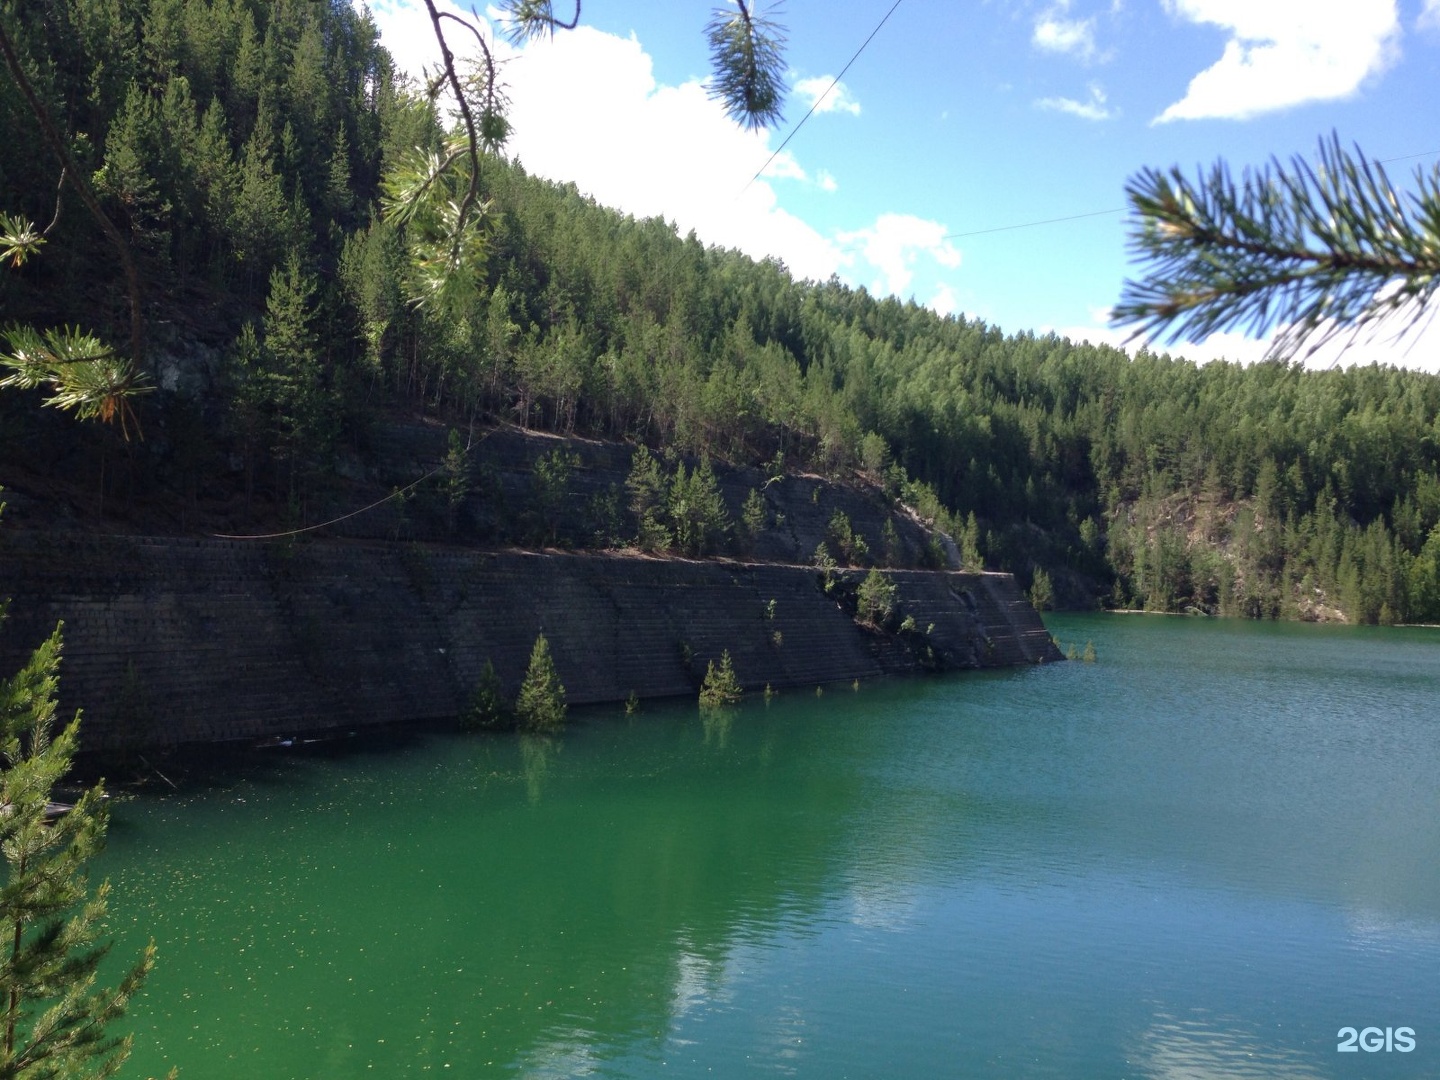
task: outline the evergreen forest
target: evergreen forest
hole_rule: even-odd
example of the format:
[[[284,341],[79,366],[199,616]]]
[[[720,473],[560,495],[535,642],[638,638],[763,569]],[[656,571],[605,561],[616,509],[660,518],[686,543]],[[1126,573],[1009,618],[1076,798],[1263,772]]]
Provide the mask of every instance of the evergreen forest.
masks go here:
[[[0,213],[47,230],[37,256],[0,270],[0,349],[14,353],[20,328],[78,328],[136,357],[132,424],[89,422],[45,405],[44,389],[0,390],[0,477],[9,488],[74,485],[111,514],[203,506],[243,493],[258,525],[287,520],[335,479],[338,455],[368,446],[373,425],[398,414],[468,432],[498,424],[628,443],[708,471],[711,463],[865,479],[954,535],[967,562],[1014,572],[1040,601],[1271,618],[1342,618],[1362,622],[1440,622],[1440,377],[1367,363],[1360,345],[1346,370],[1310,371],[1283,361],[1243,367],[1007,331],[831,281],[796,281],[783,265],[708,246],[661,220],[627,218],[496,153],[483,158],[484,260],[463,292],[427,299],[417,280],[425,223],[382,214],[388,183],[403,161],[447,152],[444,111],[397,74],[368,16],[344,0],[0,0],[0,19],[36,97],[134,259],[140,304],[110,236],[76,196],[20,82],[0,75]]]

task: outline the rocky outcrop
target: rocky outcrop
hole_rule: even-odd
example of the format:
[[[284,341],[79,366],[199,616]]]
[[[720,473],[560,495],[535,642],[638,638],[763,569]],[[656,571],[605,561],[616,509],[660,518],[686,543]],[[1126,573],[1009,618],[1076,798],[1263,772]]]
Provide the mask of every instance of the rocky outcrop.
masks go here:
[[[85,709],[85,746],[96,749],[143,743],[173,745],[456,717],[489,659],[510,691],[518,687],[536,634],[545,633],[572,705],[694,693],[707,663],[727,649],[746,688],[790,688],[932,670],[1033,663],[1060,658],[1042,624],[1008,575],[914,570],[889,570],[908,629],[883,633],[859,625],[845,607],[843,587],[828,593],[812,567],[726,560],[691,561],[610,554],[473,550],[416,543],[331,540],[284,544],[234,540],[127,537],[11,531],[0,532],[0,584],[13,598],[10,617],[0,629],[0,670],[13,670],[60,619],[66,624],[61,707]]]

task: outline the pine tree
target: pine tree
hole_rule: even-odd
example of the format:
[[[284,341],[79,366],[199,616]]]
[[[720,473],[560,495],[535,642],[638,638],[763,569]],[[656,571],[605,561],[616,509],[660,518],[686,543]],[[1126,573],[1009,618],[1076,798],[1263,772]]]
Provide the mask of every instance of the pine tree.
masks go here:
[[[0,378],[0,388],[34,389],[42,386],[54,392],[44,404],[72,411],[81,419],[99,419],[107,424],[119,419],[122,433],[128,442],[130,426],[140,431],[131,401],[150,390],[134,365],[94,335],[77,327],[56,327],[41,331],[22,323],[0,331],[0,340],[8,351],[0,351],[0,370],[10,372]],[[21,266],[45,244],[45,235],[33,223],[0,210],[0,265]]]
[[[467,730],[492,730],[510,728],[515,725],[515,716],[504,697],[502,685],[491,660],[487,659],[466,710],[461,716],[461,727]]]
[[[638,525],[637,543],[643,550],[658,551],[668,549],[673,539],[664,522],[667,483],[661,463],[646,447],[637,447],[626,484],[630,509]]]
[[[101,784],[89,789],[68,813],[51,822],[46,814],[53,786],[69,771],[78,740],[79,715],[53,736],[61,631],[59,626],[17,675],[0,683],[0,843],[8,873],[0,897],[0,1008],[5,1011],[0,1039],[0,1078],[102,1077],[111,1075],[128,1056],[132,1038],[106,1035],[106,1025],[122,1016],[131,995],[140,987],[153,962],[153,943],[113,989],[96,989],[96,972],[110,945],[96,943],[105,917],[108,883],[89,896],[84,866],[102,849],[109,819]]]
[[[710,460],[706,458],[688,474],[683,462],[679,465],[669,488],[667,510],[676,543],[687,555],[698,557],[716,549],[728,533],[730,525],[727,511]]]
[[[1032,605],[1038,612],[1050,609],[1053,604],[1053,587],[1049,574],[1042,568],[1037,568],[1034,573],[1029,596]]]
[[[337,427],[333,398],[326,392],[321,360],[321,344],[314,326],[314,295],[317,289],[316,279],[302,269],[298,256],[292,252],[283,270],[277,268],[271,275],[267,311],[263,321],[266,367],[262,375],[272,416],[275,453],[289,464],[291,489],[295,489],[297,465],[303,459],[320,459],[331,450]]]
[[[445,499],[447,532],[453,535],[456,530],[459,511],[471,489],[467,448],[456,430],[450,429],[447,439],[447,451],[442,463],[441,484]]]
[[[565,723],[567,709],[564,686],[560,683],[545,636],[541,633],[536,639],[525,678],[521,688],[516,707],[519,727],[522,731],[544,733],[559,731]]]
[[[903,549],[893,518],[887,517],[882,528],[882,558],[885,566],[895,568],[900,566],[903,558]]]
[[[861,622],[879,628],[885,626],[894,613],[898,600],[898,588],[885,573],[876,569],[871,569],[857,590],[857,617]]]
[[[273,138],[269,129],[271,117],[263,111],[243,149],[236,173],[228,227],[228,239],[238,259],[252,277],[269,266],[281,241],[280,232],[285,213],[284,182],[273,166]]]
[[[539,529],[538,536],[542,543],[553,544],[559,542],[560,526],[568,503],[572,498],[569,487],[572,475],[581,465],[578,454],[561,448],[541,456],[536,462],[531,477],[532,497]]]
[[[738,703],[742,696],[742,690],[728,650],[724,650],[718,669],[713,661],[707,662],[707,669],[699,695],[699,702],[702,708],[717,708]]]

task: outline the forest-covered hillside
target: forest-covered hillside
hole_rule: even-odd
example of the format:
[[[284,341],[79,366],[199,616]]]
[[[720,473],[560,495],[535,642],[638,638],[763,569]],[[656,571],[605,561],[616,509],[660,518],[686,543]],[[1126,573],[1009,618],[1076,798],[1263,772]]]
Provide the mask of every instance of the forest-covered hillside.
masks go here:
[[[1040,599],[1271,617],[1344,617],[1361,621],[1440,621],[1440,378],[1375,365],[1312,373],[1282,362],[1243,368],[1014,333],[830,282],[795,282],[782,265],[708,247],[659,220],[634,221],[494,156],[481,174],[489,235],[484,271],[458,305],[415,305],[413,236],[379,213],[384,177],[415,147],[439,154],[445,136],[434,105],[400,83],[370,21],[344,0],[4,0],[0,19],[38,99],[133,255],[141,287],[140,370],[154,391],[132,399],[144,441],[40,407],[42,390],[0,393],[0,472],[12,486],[71,484],[103,493],[109,512],[161,504],[195,509],[245,493],[258,522],[296,516],[310,493],[334,484],[339,455],[364,451],[377,417],[418,413],[463,431],[497,422],[623,441],[705,460],[874,478],[952,531],[969,560],[1016,572]],[[50,229],[39,256],[0,272],[0,326],[79,326],[132,351],[131,289],[113,242],[74,193],[19,81],[0,75],[0,211]]]

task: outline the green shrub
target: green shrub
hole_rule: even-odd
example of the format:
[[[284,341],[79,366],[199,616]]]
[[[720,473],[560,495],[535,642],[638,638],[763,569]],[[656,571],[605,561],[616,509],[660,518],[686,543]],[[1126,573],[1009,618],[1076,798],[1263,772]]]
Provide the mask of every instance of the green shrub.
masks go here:
[[[867,561],[869,553],[868,546],[862,537],[854,531],[848,515],[844,511],[837,508],[832,515],[827,530],[827,541],[833,545],[847,565],[855,566],[862,565]]]

